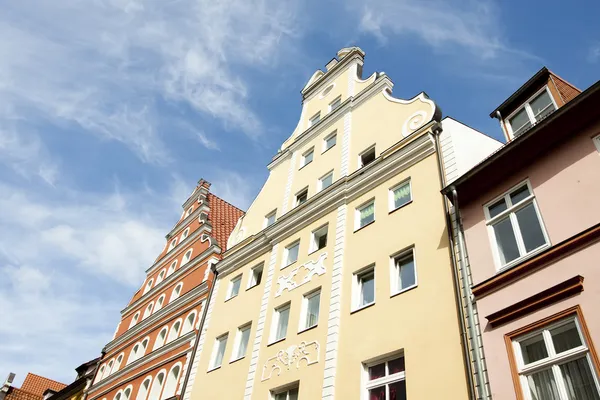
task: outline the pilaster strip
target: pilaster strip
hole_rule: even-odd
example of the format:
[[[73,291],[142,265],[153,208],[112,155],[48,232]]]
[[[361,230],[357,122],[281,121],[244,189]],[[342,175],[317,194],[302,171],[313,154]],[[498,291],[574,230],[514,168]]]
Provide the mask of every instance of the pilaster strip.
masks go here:
[[[322,399],[333,400],[335,395],[335,379],[337,363],[338,343],[340,327],[341,309],[342,285],[343,257],[345,244],[347,211],[347,205],[338,206],[337,213],[333,267],[332,270],[332,282],[327,329],[327,338],[325,352],[325,362],[322,395]]]
[[[213,292],[208,306],[206,318],[203,325],[199,328],[201,328],[200,336],[198,346],[195,354],[194,354],[188,382],[186,388],[185,392],[183,395],[183,400],[187,400],[190,398],[198,367],[200,358],[206,338],[206,334],[208,329],[213,309],[216,302],[217,295],[221,279],[217,279],[214,285]]]
[[[272,249],[270,257],[267,277],[265,282],[263,295],[261,301],[261,306],[254,339],[252,353],[244,395],[244,399],[247,400],[251,399],[257,367],[259,355],[264,329],[268,303],[270,295],[274,270],[277,263],[277,256],[278,244],[275,244]]]
[[[291,158],[290,163],[286,185],[284,195],[283,204],[281,210],[281,215],[285,214],[288,210],[288,206],[289,200],[293,179],[294,172],[296,167],[296,156],[298,152],[294,151]]]
[[[350,110],[344,116],[344,127],[342,139],[341,162],[340,177],[347,176],[349,171],[349,154],[351,134],[351,125],[352,115]]]
[[[359,64],[355,63],[350,66],[348,76],[348,85],[347,89],[348,93],[348,97],[350,97],[354,96],[355,92],[355,80],[357,77],[357,71],[358,65]]]

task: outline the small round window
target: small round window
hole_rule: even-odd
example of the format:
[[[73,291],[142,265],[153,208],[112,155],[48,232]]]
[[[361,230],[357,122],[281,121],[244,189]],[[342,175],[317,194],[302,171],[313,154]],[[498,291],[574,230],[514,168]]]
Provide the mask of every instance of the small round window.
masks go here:
[[[334,86],[334,84],[329,85],[323,92],[322,91],[321,97],[325,97],[326,96],[330,93]]]

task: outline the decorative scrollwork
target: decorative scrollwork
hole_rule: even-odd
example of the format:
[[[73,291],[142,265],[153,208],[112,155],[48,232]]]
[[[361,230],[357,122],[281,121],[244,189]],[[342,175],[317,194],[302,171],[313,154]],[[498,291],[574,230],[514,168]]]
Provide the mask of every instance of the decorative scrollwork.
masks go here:
[[[416,130],[426,122],[427,114],[426,112],[421,110],[416,112],[409,117],[403,124],[402,133],[405,137]]]
[[[278,287],[274,297],[280,296],[284,290],[290,291],[310,281],[314,275],[323,275],[326,271],[324,264],[324,262],[327,257],[327,253],[322,253],[317,261],[310,261],[291,270],[289,274],[280,276],[277,281]],[[300,279],[297,283],[296,278]]]
[[[275,371],[278,377],[283,372],[288,371],[294,364],[297,369],[301,366],[302,361],[305,361],[307,366],[318,362],[320,355],[320,346],[317,341],[307,342],[303,341],[298,345],[293,345],[285,349],[278,351],[276,355],[267,359],[262,371],[261,380],[264,381],[270,379]]]

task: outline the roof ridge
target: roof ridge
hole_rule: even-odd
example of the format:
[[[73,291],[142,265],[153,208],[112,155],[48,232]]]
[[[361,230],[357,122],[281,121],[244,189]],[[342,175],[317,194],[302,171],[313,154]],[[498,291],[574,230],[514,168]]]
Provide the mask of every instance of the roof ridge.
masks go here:
[[[226,200],[210,192],[209,191],[209,195],[213,196],[218,199],[222,201],[228,205],[242,212],[243,213],[247,212],[246,211],[232,204]]]
[[[63,383],[53,379],[49,378],[46,377],[35,373],[29,372],[28,372],[26,377],[25,378],[26,380],[28,375],[32,375],[43,379],[55,382],[55,383],[67,386],[67,385]]]

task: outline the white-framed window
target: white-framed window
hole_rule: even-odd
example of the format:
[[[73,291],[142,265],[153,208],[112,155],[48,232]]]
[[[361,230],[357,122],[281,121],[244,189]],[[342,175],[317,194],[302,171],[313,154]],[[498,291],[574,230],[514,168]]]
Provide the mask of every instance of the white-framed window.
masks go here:
[[[594,143],[598,152],[600,153],[600,135],[598,135],[594,137],[593,140]]]
[[[167,252],[169,252],[176,246],[178,238],[174,238],[170,243],[169,247]]]
[[[181,319],[179,319],[175,321],[171,327],[171,328],[167,337],[166,343],[169,343],[178,338],[181,328],[182,323]]]
[[[271,329],[270,342],[272,343],[286,338],[288,325],[289,321],[290,307],[290,303],[287,303],[279,307],[274,310]]]
[[[333,132],[326,136],[323,140],[322,153],[326,152],[328,150],[336,145],[337,139],[337,131],[333,131]]]
[[[390,212],[395,210],[407,204],[412,201],[412,190],[411,183],[410,179],[390,188],[388,195],[389,201],[389,208]]]
[[[489,234],[491,239],[493,251],[499,268],[506,267],[528,255],[547,247],[549,242],[540,214],[535,197],[528,181],[516,186],[504,194],[485,205],[484,210]]]
[[[156,285],[157,285],[163,281],[166,275],[166,269],[161,270],[161,271],[156,279]]]
[[[181,265],[184,265],[189,262],[192,256],[193,249],[188,249],[190,250],[187,250],[182,259],[182,261]]]
[[[191,206],[186,212],[185,217],[187,218],[190,214],[191,216],[191,214],[193,210],[193,206]]]
[[[168,326],[164,326],[158,334],[153,347],[153,351],[163,346],[165,343],[168,332]]]
[[[406,385],[405,362],[403,355],[395,355],[390,357],[379,359],[373,362],[363,363],[364,372],[363,373],[363,386],[364,398],[382,400],[395,400],[406,399]]]
[[[228,337],[227,333],[220,336],[215,339],[215,341],[211,357],[210,368],[211,370],[220,367],[222,363],[224,356],[226,348]]]
[[[124,358],[124,353],[120,353],[115,362],[111,371],[111,375],[119,370],[121,365]]]
[[[241,285],[242,276],[241,274],[237,276],[230,280],[228,289],[227,298],[225,299],[230,299],[237,296],[239,294],[239,290]]]
[[[146,285],[144,289],[143,294],[146,294],[152,287],[153,281],[155,280],[151,279],[146,283]]]
[[[177,387],[177,383],[179,379],[182,368],[182,363],[180,362],[174,365],[170,370],[168,374],[163,392],[160,398],[164,400],[174,396]]]
[[[181,282],[177,284],[177,285],[173,290],[171,294],[169,302],[171,302],[178,298],[180,295],[182,290],[183,284],[183,282]]]
[[[547,86],[539,91],[530,98],[518,109],[513,112],[505,119],[507,127],[513,138],[518,136],[524,133],[532,126],[550,114],[558,108]]]
[[[310,248],[309,253],[312,253],[321,249],[325,248],[327,244],[328,228],[328,223],[311,232]]]
[[[318,190],[316,191],[321,191],[332,185],[333,181],[333,171],[331,171],[320,178],[319,177],[318,184]]]
[[[155,313],[161,309],[164,303],[164,301],[166,296],[167,295],[163,294],[157,299],[153,312]]]
[[[306,202],[308,198],[308,187],[306,187],[298,192],[295,197],[295,206],[298,206]]]
[[[147,376],[139,387],[138,392],[136,396],[136,400],[146,400],[149,390],[150,386],[152,382],[152,378],[151,376]]]
[[[135,313],[131,320],[129,328],[133,327],[138,321],[140,315],[140,311],[139,311]]]
[[[317,326],[319,318],[320,305],[321,287],[304,295],[302,300],[301,311],[301,317],[300,322],[299,331],[301,331]]]
[[[234,348],[232,354],[232,361],[234,361],[245,357],[247,350],[250,336],[251,328],[251,322],[244,325],[239,327],[238,327],[235,339]]]
[[[357,310],[375,303],[375,265],[371,265],[358,271],[353,274],[353,310]]]
[[[391,287],[390,292],[392,296],[417,286],[417,277],[415,260],[414,255],[414,248],[407,251],[405,250],[390,257],[391,267],[391,272],[390,281]]]
[[[159,400],[160,393],[162,392],[166,374],[166,369],[165,371],[164,369],[159,371],[159,372],[156,376],[152,385],[149,396],[148,395],[148,400]]]
[[[287,246],[284,251],[284,259],[283,266],[284,268],[296,262],[298,258],[300,241],[299,240]]]
[[[512,342],[516,360],[519,377],[525,398],[530,400],[541,399],[563,400],[586,399],[600,399],[600,393],[597,376],[594,371],[589,349],[584,337],[579,321],[576,316],[571,316],[557,322],[515,338]]]
[[[320,121],[320,112],[317,112],[316,114],[312,116],[309,120],[309,127],[313,126],[314,125]]]
[[[307,165],[313,161],[314,155],[314,148],[312,147],[306,151],[302,154],[301,163],[300,169],[301,168]]]
[[[103,378],[105,378],[109,376],[112,372],[112,368],[114,364],[114,359],[111,359],[108,364],[105,372]]]
[[[151,315],[152,313],[153,308],[154,304],[153,302],[150,302],[146,308],[143,314],[142,319],[143,320]]]
[[[265,216],[264,223],[264,228],[268,227],[274,224],[276,220],[276,215],[277,211],[276,209],[274,210]]]
[[[194,327],[194,323],[196,319],[196,312],[195,310],[191,312],[190,312],[186,318],[184,322],[183,327],[181,331],[182,336],[183,335],[187,333],[192,331]]]
[[[181,241],[185,240],[188,236],[190,231],[190,227],[188,227],[183,231],[180,241]]]
[[[358,157],[358,162],[359,168],[361,168],[369,164],[374,161],[376,157],[375,146],[376,145],[372,145],[372,146],[360,153]]]
[[[94,383],[97,383],[103,379],[104,377],[103,375],[106,369],[106,365],[102,365],[99,369],[95,379]]]
[[[375,199],[371,199],[365,203],[355,209],[355,231],[362,228],[367,225],[375,221]]]
[[[283,390],[281,390],[271,391],[271,400],[298,400],[298,397],[299,389],[296,385],[296,387],[290,388]]]
[[[264,268],[264,264],[259,265],[252,268],[248,284],[248,289],[257,286],[261,283]]]
[[[341,95],[340,95],[331,102],[329,104],[329,112],[331,112],[333,111],[340,106],[342,102],[341,99]]]
[[[174,260],[169,267],[169,269],[167,271],[167,276],[170,276],[175,270],[177,266],[177,260]]]

